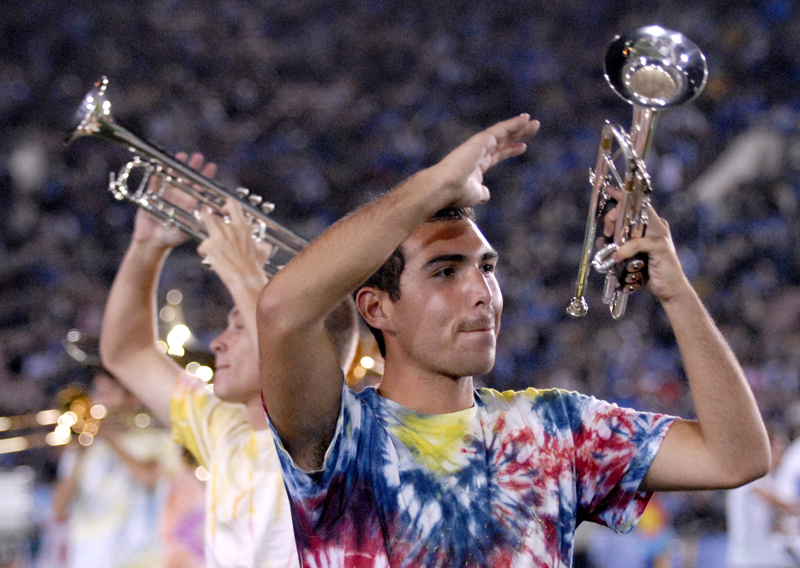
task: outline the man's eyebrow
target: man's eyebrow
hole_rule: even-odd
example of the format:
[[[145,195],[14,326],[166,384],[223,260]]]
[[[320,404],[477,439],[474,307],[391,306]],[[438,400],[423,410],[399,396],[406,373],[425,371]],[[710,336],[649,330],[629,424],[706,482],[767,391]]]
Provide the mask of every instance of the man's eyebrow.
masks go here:
[[[428,267],[438,263],[446,262],[463,263],[467,262],[468,259],[466,255],[460,254],[443,254],[432,258],[425,263],[424,267]],[[482,261],[490,260],[498,258],[498,252],[493,249],[484,253],[481,258]]]
[[[443,254],[432,258],[425,263],[424,268],[438,263],[447,262],[463,263],[467,261],[466,255],[460,254]]]

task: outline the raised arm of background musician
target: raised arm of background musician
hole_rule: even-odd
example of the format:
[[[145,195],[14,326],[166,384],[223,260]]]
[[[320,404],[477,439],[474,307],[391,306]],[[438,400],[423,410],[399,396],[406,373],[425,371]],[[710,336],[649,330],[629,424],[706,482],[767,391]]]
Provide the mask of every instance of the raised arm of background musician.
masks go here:
[[[495,125],[472,137],[435,165],[416,174],[391,192],[335,224],[305,249],[270,281],[261,295],[257,314],[262,387],[270,417],[284,444],[300,467],[310,469],[319,467],[324,450],[332,438],[341,400],[341,371],[333,348],[323,329],[323,320],[328,313],[380,267],[402,241],[432,214],[446,206],[471,206],[489,199],[489,191],[483,184],[483,175],[490,167],[507,158],[521,154],[527,148],[521,139],[536,133],[539,125],[527,115],[521,115]]]
[[[210,236],[198,246],[197,251],[210,265],[229,291],[235,305],[243,315],[254,345],[258,345],[255,314],[259,295],[268,280],[263,268],[272,251],[272,246],[264,241],[258,243],[252,238],[250,225],[245,216],[242,206],[236,201],[227,202],[222,210],[226,218],[201,210],[200,217]]]
[[[642,485],[645,490],[711,489],[736,487],[766,474],[770,466],[769,440],[754,397],[738,361],[702,304],[680,266],[667,223],[650,207],[648,211],[648,229],[645,237],[630,240],[614,254],[616,263],[644,251],[648,254],[649,288],[660,301],[672,325],[682,355],[698,420],[679,420],[671,427],[650,467]],[[613,223],[613,218],[606,223],[606,235],[610,232],[609,223]]]
[[[112,285],[106,305],[100,340],[100,351],[103,365],[149,408],[163,424],[170,425],[169,408],[174,382],[180,371],[178,365],[157,347],[156,292],[162,266],[171,249],[188,239],[178,228],[165,228],[163,223],[143,210],[139,210],[136,216],[132,239]],[[214,163],[205,164],[202,154],[193,154],[187,164],[209,178],[217,171]],[[191,199],[187,195],[172,188],[171,198],[177,201]],[[185,160],[186,154],[177,154],[178,159]],[[187,203],[190,210],[194,203]]]
[[[75,462],[68,474],[58,479],[53,487],[51,507],[54,517],[58,520],[66,519],[69,506],[79,490],[82,463],[86,448],[74,442],[72,447],[65,447],[62,451],[69,452],[75,452],[74,458]],[[62,466],[60,462],[59,467],[59,473]],[[62,460],[65,459],[62,453]]]

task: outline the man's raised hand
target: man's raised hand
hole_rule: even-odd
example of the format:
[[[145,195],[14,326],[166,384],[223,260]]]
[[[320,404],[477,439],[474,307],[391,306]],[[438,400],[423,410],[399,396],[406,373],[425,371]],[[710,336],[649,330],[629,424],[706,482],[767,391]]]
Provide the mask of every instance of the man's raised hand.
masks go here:
[[[133,237],[135,240],[152,242],[167,248],[178,246],[187,240],[188,236],[176,227],[167,227],[164,221],[158,219],[143,209],[137,212],[135,221]],[[193,153],[190,158],[185,152],[180,152],[175,155],[178,160],[186,163],[189,167],[198,171],[204,176],[210,179],[216,174],[217,167],[215,163],[205,161],[204,156],[199,153]],[[168,184],[163,191],[163,197],[185,210],[193,211],[198,201],[180,189]],[[154,175],[150,180],[148,189],[154,192],[158,191],[158,185],[163,181]]]
[[[440,177],[443,189],[452,192],[453,197],[451,205],[458,207],[467,207],[488,201],[490,196],[489,191],[483,184],[483,176],[486,171],[503,160],[522,154],[528,148],[522,140],[538,132],[540,124],[526,113],[498,123],[473,136],[451,152],[437,164],[431,168]]]

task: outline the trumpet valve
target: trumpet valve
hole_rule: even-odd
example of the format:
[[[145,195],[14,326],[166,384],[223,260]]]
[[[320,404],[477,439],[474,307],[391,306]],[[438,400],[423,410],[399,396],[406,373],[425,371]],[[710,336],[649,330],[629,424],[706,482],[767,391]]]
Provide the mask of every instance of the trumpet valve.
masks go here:
[[[602,302],[607,305],[613,306],[619,289],[617,280],[612,273],[608,273],[605,278],[602,296]]]
[[[261,209],[264,213],[268,214],[273,212],[275,208],[275,204],[271,202],[263,202],[261,205]]]
[[[240,186],[235,189],[235,195],[241,199],[247,198],[246,197],[250,194],[249,189]]]
[[[627,270],[632,273],[640,273],[645,266],[645,261],[638,258],[633,258],[627,265]]]
[[[628,298],[630,291],[618,291],[615,295],[609,307],[613,320],[618,320],[622,318],[626,311]]]

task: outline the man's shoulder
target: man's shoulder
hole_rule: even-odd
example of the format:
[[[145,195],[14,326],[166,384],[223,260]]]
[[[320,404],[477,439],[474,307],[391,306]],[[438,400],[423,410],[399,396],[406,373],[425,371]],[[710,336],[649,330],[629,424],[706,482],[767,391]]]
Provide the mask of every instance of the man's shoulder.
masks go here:
[[[172,393],[171,406],[171,417],[173,424],[191,421],[190,417],[204,421],[212,421],[216,423],[233,423],[248,422],[246,408],[243,404],[224,401],[213,392],[213,386],[194,376],[185,373],[180,376]]]

